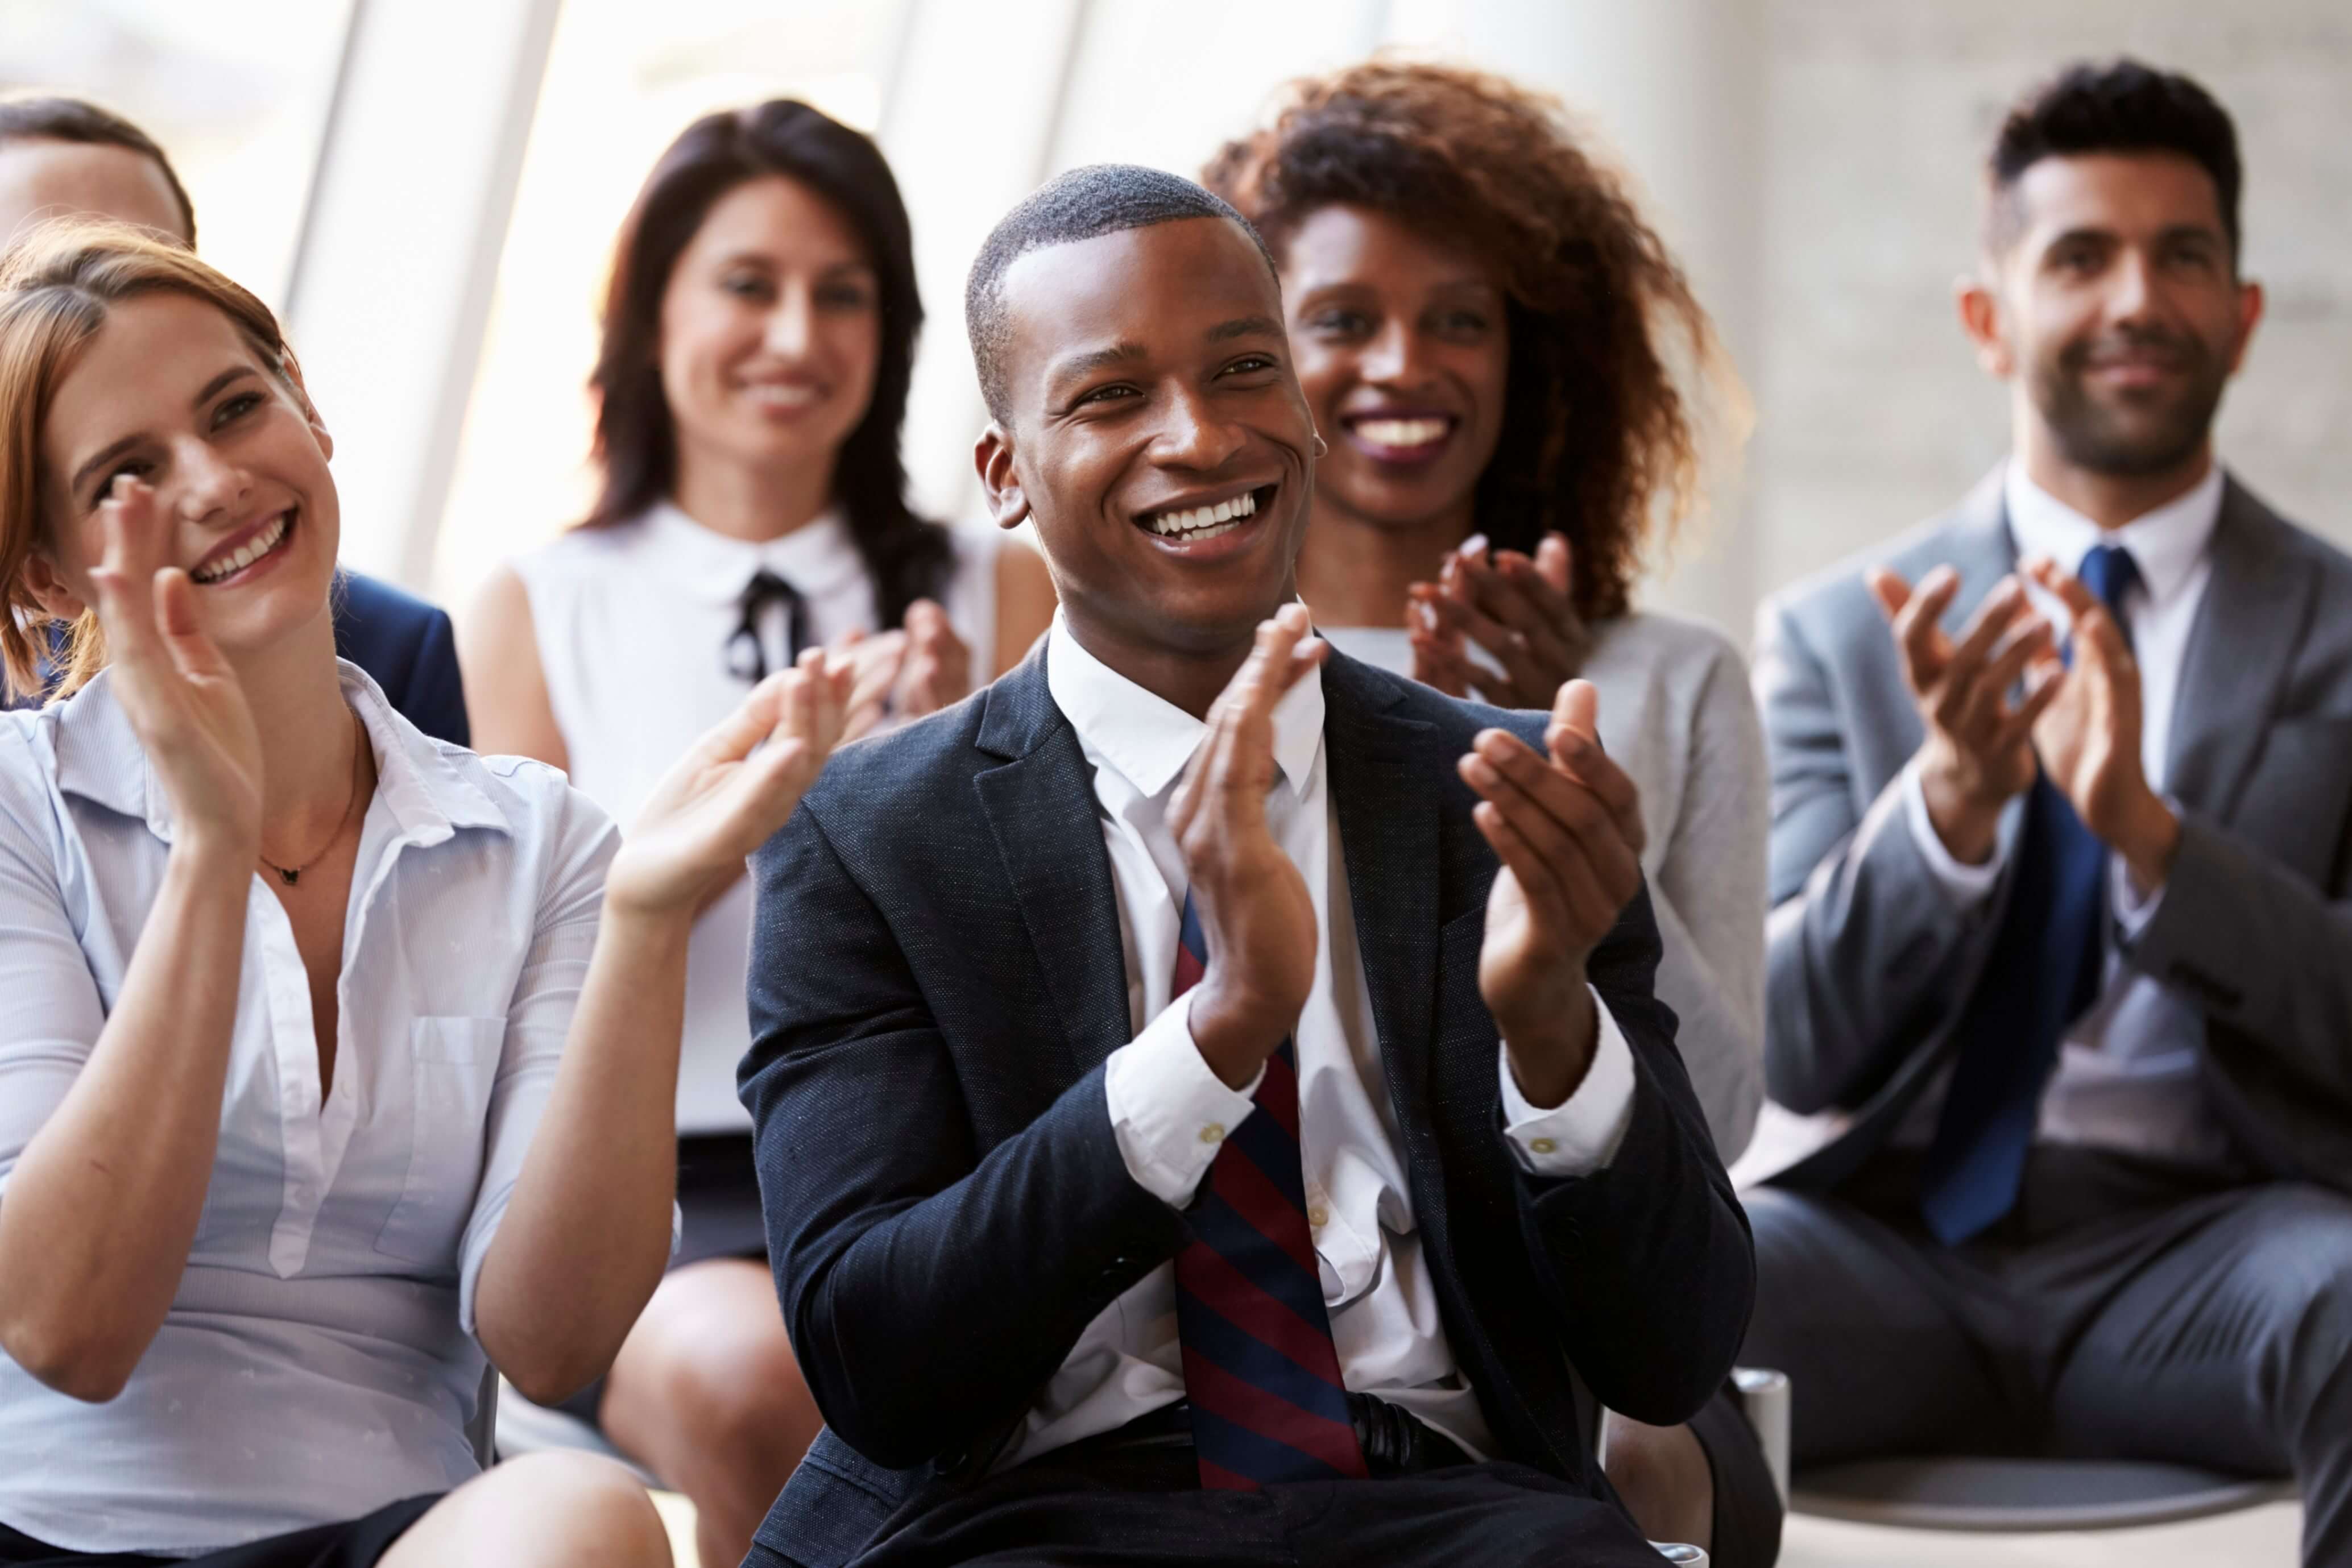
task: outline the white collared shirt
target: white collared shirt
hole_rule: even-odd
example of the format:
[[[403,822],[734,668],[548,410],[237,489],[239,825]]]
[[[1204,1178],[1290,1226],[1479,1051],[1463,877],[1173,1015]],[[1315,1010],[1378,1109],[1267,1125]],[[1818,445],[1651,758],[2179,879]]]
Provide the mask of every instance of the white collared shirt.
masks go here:
[[[877,628],[872,583],[843,515],[831,510],[774,540],[752,541],[717,533],[665,501],[633,521],[571,532],[510,563],[526,588],[553,716],[564,740],[570,778],[627,830],[667,770],[742,700],[750,685],[730,670],[725,649],[741,620],[740,600],[755,573],[766,570],[792,584],[805,603],[804,645],[829,644],[849,632]],[[686,1021],[676,1115],[681,1134],[749,1131],[751,1119],[736,1095],[736,1071],[751,1042],[745,996],[753,904],[749,878],[735,883],[699,916],[689,944]],[[990,679],[994,651],[996,530],[954,529],[956,566],[940,602],[971,653],[974,685]],[[774,605],[761,629],[769,669],[784,665],[784,610]]]
[[[2203,1035],[2201,1014],[2161,982],[2126,968],[2113,940],[2107,946],[2103,994],[2068,1033],[2041,1108],[2038,1136],[2201,1164],[2226,1162],[2230,1140],[2199,1087],[2196,1052]],[[2014,459],[2004,474],[2004,504],[2018,557],[2048,556],[2072,574],[2097,544],[2120,545],[2132,555],[2139,578],[2122,601],[2142,682],[2142,765],[2150,788],[2162,794],[2168,779],[2170,739],[2188,647],[2212,571],[2210,545],[2220,514],[2226,479],[2219,463],[2184,495],[2115,530],[2105,530],[2035,484]],[[1916,765],[1905,772],[1905,807],[1913,835],[1939,882],[1964,905],[1989,896],[2016,841],[2021,804],[2007,808],[1995,855],[1977,866],[1952,858],[1931,825]],[[2162,891],[2136,889],[2120,857],[2109,856],[2109,908],[2126,938],[2143,930],[2161,903]],[[2063,606],[2029,582],[2032,603],[2057,627],[2068,624]]]
[[[170,1312],[119,1397],[91,1406],[49,1389],[0,1354],[0,1522],[77,1552],[186,1554],[368,1513],[398,1499],[453,1488],[478,1470],[467,1437],[486,1361],[472,1335],[475,1286],[551,1089],[597,933],[605,871],[618,840],[605,815],[551,768],[517,758],[482,758],[416,731],[357,666],[341,664],[341,683],[376,755],[380,779],[362,821],[344,935],[335,1074],[323,1098],[307,973],[283,906],[257,876],[251,884],[217,1150],[201,1219]],[[0,1200],[23,1150],[60,1105],[97,1042],[165,871],[173,824],[168,804],[103,674],[66,704],[0,716]]]
[[[1344,1383],[1408,1408],[1475,1455],[1493,1452],[1492,1435],[1449,1346],[1417,1227],[1384,1075],[1327,778],[1321,674],[1297,685],[1274,713],[1279,781],[1267,798],[1269,828],[1307,882],[1319,933],[1314,982],[1294,1035],[1299,1078],[1301,1153],[1308,1217]],[[1187,873],[1164,816],[1176,785],[1207,729],[1198,719],[1108,669],[1082,648],[1057,616],[1047,651],[1048,687],[1090,761],[1118,904],[1134,1040],[1108,1060],[1105,1099],[1124,1161],[1135,1181],[1175,1207],[1189,1205],[1224,1134],[1254,1112],[1251,1092],[1230,1090],[1204,1063],[1190,1034],[1187,1008],[1171,1002]],[[1035,1406],[1007,1464],[1119,1426],[1184,1395],[1171,1265],[1162,1265],[1091,1322]],[[1606,1166],[1630,1124],[1634,1082],[1630,1049],[1605,1006],[1599,1006],[1600,1042],[1585,1080],[1562,1106],[1543,1112],[1528,1104],[1497,1051],[1506,1132],[1539,1174],[1571,1177]]]

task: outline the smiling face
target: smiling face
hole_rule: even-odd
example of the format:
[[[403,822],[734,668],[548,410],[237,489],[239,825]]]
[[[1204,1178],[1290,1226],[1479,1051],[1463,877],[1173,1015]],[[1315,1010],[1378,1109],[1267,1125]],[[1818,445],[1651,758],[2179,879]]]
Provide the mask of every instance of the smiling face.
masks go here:
[[[1980,355],[1997,374],[2021,376],[2042,432],[2061,458],[2079,468],[2111,476],[2159,476],[2201,461],[2224,385],[2239,365],[2260,309],[2260,290],[2238,278],[2212,180],[2194,161],[2171,153],[2046,157],[2025,169],[2006,198],[2018,204],[2018,233],[1997,264],[1998,306],[1979,335]]]
[[[746,182],[716,201],[672,270],[661,304],[659,363],[665,398],[677,432],[680,466],[713,461],[756,465],[830,463],[867,412],[877,379],[881,337],[879,291],[865,246],[839,209],[800,183],[778,174]]]
[[[1066,613],[1088,647],[1215,655],[1247,643],[1255,626],[1293,595],[1293,570],[1309,505],[1315,432],[1288,360],[1277,287],[1255,245],[1228,219],[1185,218],[1028,252],[1006,268],[1001,286],[1008,332],[1005,418],[983,435],[977,457],[1000,522],[1034,518]]]
[[[94,601],[88,572],[104,555],[98,506],[117,476],[130,474],[154,487],[157,516],[171,531],[163,557],[190,572],[206,630],[231,658],[263,648],[325,616],[339,537],[339,500],[326,464],[332,444],[302,398],[223,311],[184,294],[159,291],[116,304],[57,385],[42,433],[44,539],[28,569],[30,585],[53,614],[70,619]]]
[[[124,147],[33,138],[0,144],[0,245],[38,221],[60,216],[99,215],[150,229],[187,244],[186,222],[163,172],[151,157]]]
[[[1488,268],[1475,256],[1431,241],[1383,212],[1335,204],[1317,210],[1301,223],[1284,249],[1283,286],[1301,387],[1331,450],[1317,468],[1318,506],[1379,526],[1398,528],[1459,519],[1466,529],[1478,481],[1494,455],[1502,426],[1509,360],[1506,298]]]

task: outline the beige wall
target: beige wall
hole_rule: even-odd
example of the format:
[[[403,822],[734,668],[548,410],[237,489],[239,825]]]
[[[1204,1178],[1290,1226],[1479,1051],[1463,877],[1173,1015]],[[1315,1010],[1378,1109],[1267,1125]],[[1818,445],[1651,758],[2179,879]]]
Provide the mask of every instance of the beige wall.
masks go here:
[[[2258,491],[2304,524],[2352,546],[2352,8],[2338,0],[1766,0],[1765,183],[1761,239],[1763,329],[1752,378],[1761,419],[1749,460],[1751,549],[1759,594],[1841,559],[1944,506],[2000,457],[2007,444],[2005,392],[1976,371],[1952,317],[1950,281],[1973,257],[1977,166],[2009,99],[2058,60],[2124,50],[2199,78],[2236,118],[2248,172],[2244,213],[2247,269],[2269,288],[2270,315],[2224,407],[2220,444],[2226,463]]]

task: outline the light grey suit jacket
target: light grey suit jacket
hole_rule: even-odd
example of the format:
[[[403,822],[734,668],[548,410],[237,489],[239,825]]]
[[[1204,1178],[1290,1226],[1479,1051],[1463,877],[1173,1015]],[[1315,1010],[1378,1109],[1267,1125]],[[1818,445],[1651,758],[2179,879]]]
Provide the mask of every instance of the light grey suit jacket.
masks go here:
[[[2218,1113],[2254,1169],[2352,1191],[2352,559],[2286,522],[2231,479],[2210,541],[2213,572],[2187,649],[2169,744],[2168,793],[2183,808],[2181,844],[2160,906],[2124,958],[2189,999],[2204,1018],[2203,1079]],[[1905,821],[1898,776],[1924,736],[1884,618],[1853,561],[1772,599],[1760,610],[1755,681],[1764,716],[1773,783],[1768,936],[1767,1083],[1772,1098],[1802,1113],[1838,1109],[1850,1116],[1843,1134],[1771,1179],[1820,1189],[1843,1180],[1885,1143],[1957,1048],[1955,1023],[1976,982],[2007,903],[2008,878],[1977,907],[1963,912],[1935,879]],[[1870,556],[1913,581],[1940,563],[1962,575],[1947,625],[1955,631],[2016,560],[1997,470],[1954,510]]]

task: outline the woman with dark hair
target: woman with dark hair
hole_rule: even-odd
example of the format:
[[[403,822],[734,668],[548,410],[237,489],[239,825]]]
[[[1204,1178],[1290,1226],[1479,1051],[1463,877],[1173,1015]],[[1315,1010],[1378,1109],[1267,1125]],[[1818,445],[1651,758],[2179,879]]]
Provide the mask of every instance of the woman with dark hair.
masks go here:
[[[1679,1019],[1678,1044],[1724,1159],[1735,1158],[1750,1136],[1761,1103],[1767,768],[1742,658],[1711,628],[1632,608],[1633,583],[1655,541],[1696,500],[1700,457],[1696,416],[1674,372],[1677,357],[1737,395],[1706,315],[1664,246],[1549,101],[1494,76],[1432,66],[1376,62],[1291,84],[1269,125],[1223,148],[1202,180],[1256,224],[1278,262],[1295,365],[1329,454],[1320,459],[1297,584],[1322,635],[1340,651],[1461,695],[1511,707],[1545,707],[1562,681],[1580,675],[1600,686],[1603,745],[1639,785],[1648,840],[1642,861],[1664,950],[1655,986]],[[1612,1471],[1654,1538],[1705,1539],[1706,1466],[1687,1437],[1612,1419]]]
[[[898,445],[921,313],[908,218],[887,163],[872,141],[800,102],[777,101],[700,119],[676,140],[649,176],[617,240],[594,374],[601,494],[581,526],[495,575],[460,635],[478,744],[556,762],[627,828],[653,779],[714,716],[803,647],[857,643],[860,724],[940,708],[1019,658],[1050,621],[1054,598],[1040,559],[992,532],[951,532],[909,509]],[[747,1116],[734,1095],[735,1068],[750,1043],[743,997],[752,909],[749,884],[740,880],[708,907],[696,927],[677,1114],[684,1237],[677,1260],[604,1385],[571,1406],[698,1504],[704,1562],[740,1562],[760,1519],[821,1424],[796,1369],[767,1268]]]

